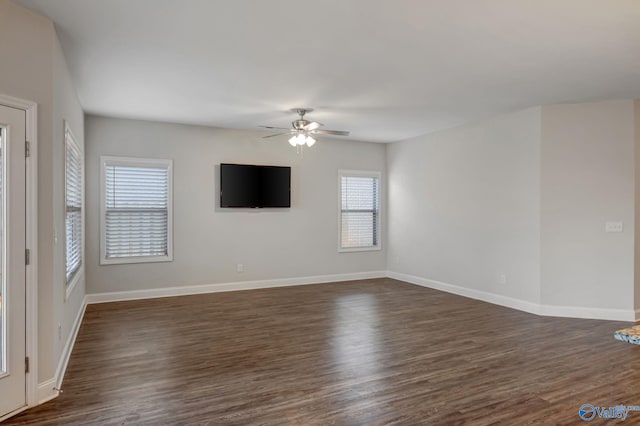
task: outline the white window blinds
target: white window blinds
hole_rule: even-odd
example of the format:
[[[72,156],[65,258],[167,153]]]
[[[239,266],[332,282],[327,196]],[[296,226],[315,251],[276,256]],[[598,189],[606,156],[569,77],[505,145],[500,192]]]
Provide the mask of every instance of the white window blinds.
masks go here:
[[[379,175],[367,175],[361,172],[342,172],[341,177],[341,220],[340,249],[370,249],[379,247]]]
[[[103,243],[104,259],[145,258],[148,262],[152,257],[156,260],[169,260],[171,248],[170,240],[171,206],[171,162],[167,160],[154,160],[142,161],[138,159],[120,159],[116,161],[107,161],[103,163],[104,218],[103,229]]]
[[[66,209],[65,230],[66,252],[66,275],[67,283],[69,283],[82,264],[83,248],[83,214],[82,210],[83,192],[82,175],[83,165],[81,152],[71,132],[67,129],[65,133],[65,199]]]

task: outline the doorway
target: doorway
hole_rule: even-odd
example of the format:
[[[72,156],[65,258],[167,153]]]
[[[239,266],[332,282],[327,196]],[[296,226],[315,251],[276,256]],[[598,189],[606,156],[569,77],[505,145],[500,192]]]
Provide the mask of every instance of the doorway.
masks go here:
[[[26,270],[28,253],[26,246],[26,114],[23,110],[0,105],[0,396],[0,418],[14,411],[24,408],[27,404],[26,389]]]

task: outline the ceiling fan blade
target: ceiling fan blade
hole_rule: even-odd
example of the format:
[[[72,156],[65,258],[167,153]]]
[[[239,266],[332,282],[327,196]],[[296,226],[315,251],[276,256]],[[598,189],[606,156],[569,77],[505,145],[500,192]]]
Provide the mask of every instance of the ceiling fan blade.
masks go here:
[[[269,129],[282,130],[292,130],[289,128],[278,127],[268,126],[258,126],[260,127]]]
[[[324,134],[331,135],[348,136],[351,132],[347,131],[327,130],[314,130],[309,133],[316,134]]]
[[[285,134],[291,133],[289,132],[282,132],[284,133],[280,133],[264,136],[261,138],[269,138],[282,135]]]
[[[323,126],[323,124],[318,122],[311,122],[309,123],[303,127],[305,130],[310,131],[315,130],[322,126]]]

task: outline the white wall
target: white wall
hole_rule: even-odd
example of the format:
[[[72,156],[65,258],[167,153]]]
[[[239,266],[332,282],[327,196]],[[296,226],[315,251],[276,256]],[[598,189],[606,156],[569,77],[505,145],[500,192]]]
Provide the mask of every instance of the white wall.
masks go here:
[[[388,269],[402,274],[458,286],[451,290],[545,314],[625,319],[633,319],[635,282],[640,281],[634,274],[637,254],[634,247],[635,223],[640,213],[635,207],[639,199],[637,182],[640,117],[631,99],[591,103],[544,106],[390,145],[388,149],[389,205],[389,231]],[[606,221],[623,221],[624,233],[605,233]],[[498,275],[506,273],[507,285],[499,284]]]
[[[55,322],[49,324],[56,338],[55,352],[56,368],[60,362],[65,345],[72,331],[75,320],[82,305],[85,293],[85,283],[84,264],[79,268],[77,283],[67,298],[66,290],[65,227],[65,147],[64,122],[66,121],[82,151],[84,150],[84,113],[80,104],[58,39],[55,36],[53,54],[53,82],[54,86],[53,125],[53,174],[52,178],[53,188],[53,221],[55,233],[58,238],[54,242],[53,279],[55,310]],[[57,326],[61,326],[62,333],[60,338],[57,330]]]
[[[52,84],[53,63],[52,58],[53,26],[50,21],[6,0],[0,0],[0,40],[20,40],[14,43],[4,42],[0,43],[0,56],[2,63],[0,70],[0,91],[6,94],[38,103],[38,149],[38,184],[39,188],[38,199],[39,210],[38,215],[39,242],[38,247],[38,268],[39,272],[38,295],[38,319],[39,381],[53,377],[54,365],[54,335],[49,328],[54,315],[52,274],[53,266],[53,249],[50,237],[52,233],[52,189],[51,178],[53,89]]]
[[[630,99],[604,102],[544,106],[542,110],[542,186],[541,211],[542,303],[546,305],[572,306],[634,310],[634,204],[635,178],[634,103]],[[623,221],[625,229],[623,233],[605,233],[605,221]]]
[[[386,237],[383,233],[383,251],[338,254],[338,169],[379,170],[385,175],[385,146],[381,144],[321,139],[300,158],[284,138],[260,139],[265,133],[87,116],[86,120],[87,220],[87,293],[97,293],[231,282],[384,270]],[[165,263],[114,265],[99,266],[99,159],[101,155],[165,158],[174,159],[174,261]],[[287,165],[292,167],[292,208],[283,210],[265,210],[244,211],[216,208],[216,166],[223,162],[257,164]],[[237,263],[244,264],[244,273],[236,273]]]
[[[640,165],[640,100],[636,100],[634,103],[635,119],[634,134],[635,166],[635,178],[634,182],[635,190],[635,218],[634,223],[635,237],[635,256],[634,279],[635,283],[634,296],[634,303],[635,309],[640,309]]]
[[[539,202],[540,190],[540,108],[534,108],[490,120],[387,145],[389,230],[388,270],[463,287],[539,303],[539,242],[540,230]],[[499,284],[500,274],[506,274],[507,284]]]
[[[72,121],[78,138],[82,142],[83,116],[65,64],[52,21],[6,0],[0,0],[0,57],[2,61],[0,68],[0,93],[36,102],[38,107],[38,381],[43,382],[53,378],[61,355],[61,346],[68,339],[70,331],[69,319],[76,316],[85,291],[81,285],[70,302],[64,303],[64,277],[59,272],[64,269],[64,247],[59,242],[56,246],[53,241],[54,225],[61,231],[64,193],[63,180],[64,169],[61,156],[63,145],[61,126],[63,118]],[[57,324],[61,324],[63,328],[62,336],[58,339]]]

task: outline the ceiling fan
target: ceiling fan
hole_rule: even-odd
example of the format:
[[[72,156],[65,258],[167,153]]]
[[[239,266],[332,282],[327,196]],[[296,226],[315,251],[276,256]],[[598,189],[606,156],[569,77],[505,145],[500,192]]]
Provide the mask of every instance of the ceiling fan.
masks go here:
[[[305,145],[311,147],[316,141],[313,135],[331,135],[348,136],[350,131],[326,130],[320,129],[323,124],[318,122],[306,120],[304,117],[307,113],[314,111],[310,108],[296,108],[291,110],[299,115],[299,119],[292,121],[292,128],[287,128],[268,126],[260,126],[268,129],[279,130],[287,130],[280,133],[265,136],[262,138],[269,138],[286,134],[290,134],[292,135],[288,142],[294,147],[301,147]]]

